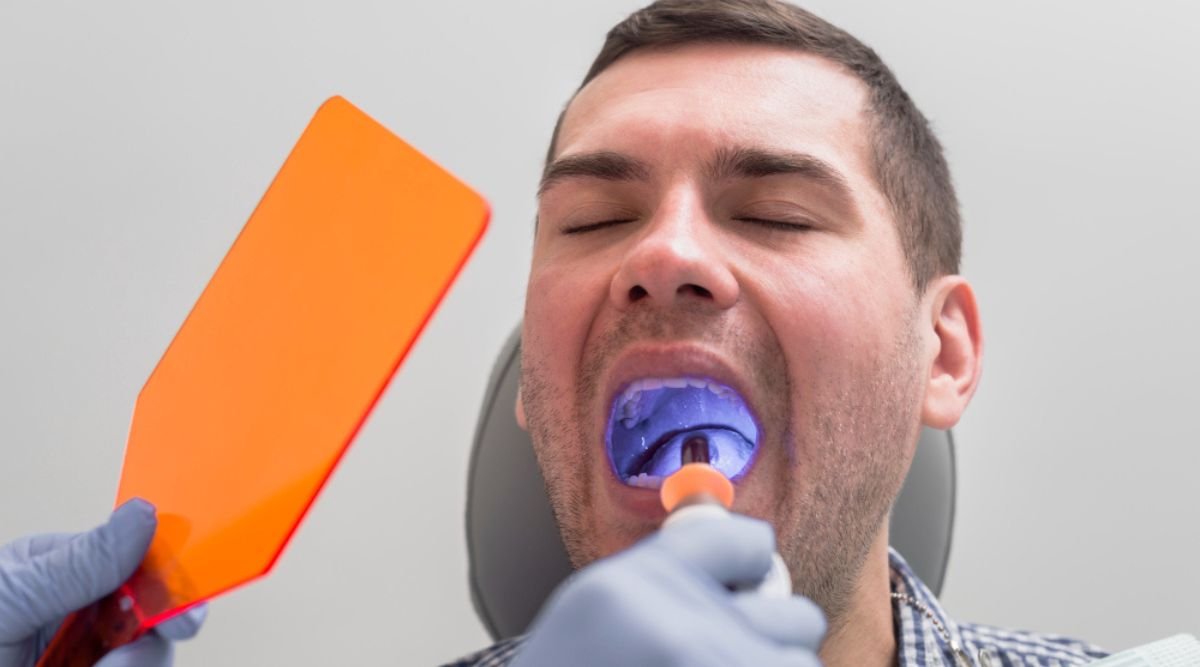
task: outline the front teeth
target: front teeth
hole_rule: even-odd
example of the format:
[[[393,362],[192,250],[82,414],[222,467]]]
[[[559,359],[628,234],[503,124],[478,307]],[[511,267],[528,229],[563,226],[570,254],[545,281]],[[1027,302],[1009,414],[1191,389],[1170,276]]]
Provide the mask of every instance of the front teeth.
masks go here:
[[[628,477],[626,483],[629,485],[642,488],[657,489],[661,487],[663,478],[659,476],[651,475],[647,473],[640,473],[640,474]]]
[[[619,422],[626,429],[631,429],[637,424],[641,417],[640,412],[642,392],[662,388],[706,388],[720,398],[728,400],[736,400],[737,396],[733,389],[717,382],[694,377],[680,377],[678,378],[648,378],[635,381],[622,393],[617,413]],[[740,413],[745,414],[745,406],[740,406]]]

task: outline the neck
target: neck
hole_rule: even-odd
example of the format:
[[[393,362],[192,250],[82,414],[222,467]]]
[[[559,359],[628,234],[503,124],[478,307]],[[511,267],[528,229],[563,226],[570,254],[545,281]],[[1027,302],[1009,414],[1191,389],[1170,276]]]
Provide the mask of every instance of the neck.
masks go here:
[[[830,629],[819,651],[820,660],[825,667],[889,667],[896,664],[896,648],[890,592],[888,557],[888,533],[885,525],[870,550],[859,577],[846,612]]]

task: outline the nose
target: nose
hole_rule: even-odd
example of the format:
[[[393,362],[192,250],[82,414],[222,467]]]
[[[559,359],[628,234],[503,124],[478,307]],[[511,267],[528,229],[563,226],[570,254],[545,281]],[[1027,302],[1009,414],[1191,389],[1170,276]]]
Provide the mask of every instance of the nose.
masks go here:
[[[699,199],[685,192],[672,197],[660,206],[623,258],[610,286],[610,300],[621,311],[640,301],[667,308],[687,300],[701,300],[721,309],[732,307],[739,299],[739,284],[730,267],[729,260],[712,220]]]

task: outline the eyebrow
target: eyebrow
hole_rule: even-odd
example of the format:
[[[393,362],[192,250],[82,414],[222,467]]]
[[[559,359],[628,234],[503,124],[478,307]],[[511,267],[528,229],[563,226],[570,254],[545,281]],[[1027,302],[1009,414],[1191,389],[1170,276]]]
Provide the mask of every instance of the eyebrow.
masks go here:
[[[804,153],[740,147],[719,149],[709,166],[709,176],[715,180],[726,180],[736,178],[759,178],[776,175],[797,175],[827,186],[843,197],[849,197],[851,189],[845,177],[832,165],[812,155]]]
[[[623,154],[610,151],[600,151],[561,157],[546,166],[538,190],[539,196],[559,182],[571,178],[593,178],[611,181],[623,181],[644,180],[649,178],[650,169],[644,162]]]
[[[830,187],[838,196],[849,197],[851,189],[845,177],[833,166],[821,159],[806,153],[746,147],[718,149],[708,168],[708,176],[714,180],[727,180],[737,178],[759,178],[777,175],[798,175]],[[627,155],[611,151],[598,151],[568,156],[557,159],[546,166],[538,190],[539,196],[561,181],[574,178],[592,178],[610,181],[632,181],[649,179],[651,169],[646,163]]]

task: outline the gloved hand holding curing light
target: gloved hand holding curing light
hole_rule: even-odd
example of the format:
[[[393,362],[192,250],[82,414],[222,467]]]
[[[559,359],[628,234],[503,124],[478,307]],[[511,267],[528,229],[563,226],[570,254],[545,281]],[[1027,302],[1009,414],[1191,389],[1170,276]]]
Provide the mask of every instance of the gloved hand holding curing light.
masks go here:
[[[686,438],[680,449],[681,467],[665,480],[660,490],[660,502],[669,515],[663,524],[663,529],[702,518],[721,519],[729,516],[734,497],[733,485],[722,473],[710,465],[711,459],[708,437],[703,434],[694,434]],[[749,591],[771,597],[789,597],[792,593],[792,583],[786,563],[776,551],[772,556],[772,566],[764,578],[734,590]]]
[[[66,614],[89,604],[113,591],[131,576],[141,562],[153,537],[157,524],[153,506],[135,498],[113,512],[107,523],[84,533],[38,535],[19,539],[0,548],[0,667],[32,667]],[[98,667],[165,667],[171,664],[173,651],[170,640],[188,639],[196,633],[206,614],[206,608],[202,605],[162,623],[136,641],[110,653],[98,663]]]
[[[624,552],[596,562],[564,582],[545,605],[512,665],[519,667],[547,667],[551,665],[582,665],[811,666],[820,665],[816,654],[827,627],[821,609],[805,598],[787,595],[763,595],[755,590],[774,568],[774,536],[768,523],[723,512],[716,514],[701,512],[670,524]],[[692,447],[683,448],[684,458],[694,456]],[[667,494],[678,485],[663,484]]]

